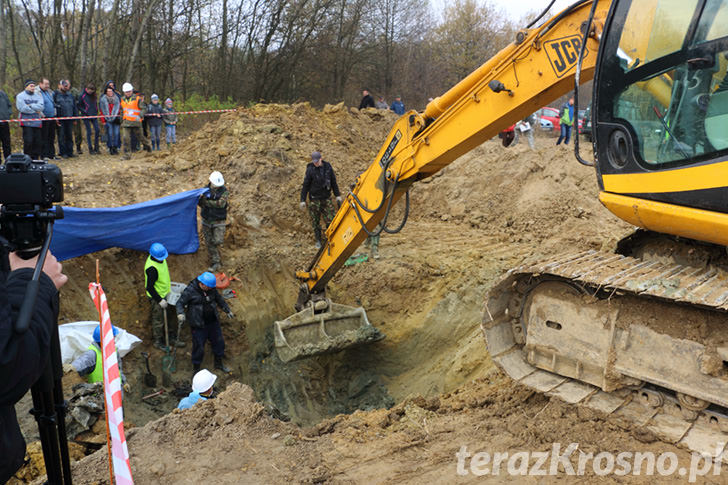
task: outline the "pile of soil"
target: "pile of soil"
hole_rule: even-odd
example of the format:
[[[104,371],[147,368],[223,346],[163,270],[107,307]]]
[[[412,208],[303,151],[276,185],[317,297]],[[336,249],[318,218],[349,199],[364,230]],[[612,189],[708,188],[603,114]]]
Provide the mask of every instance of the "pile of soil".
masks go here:
[[[330,106],[319,112],[305,103],[294,105],[261,105],[231,113],[193,133],[171,151],[136,156],[128,163],[112,157],[81,158],[63,163],[68,204],[93,207],[134,203],[205,185],[210,171],[220,169],[231,192],[231,210],[223,255],[226,273],[241,279],[232,285],[239,296],[229,301],[237,319],[222,322],[233,376],[221,375],[217,383],[230,389],[218,398],[183,414],[175,412],[129,433],[133,468],[140,482],[194,483],[214,476],[216,482],[362,480],[385,476],[398,480],[452,479],[455,453],[462,445],[506,451],[525,446],[540,448],[553,441],[577,440],[589,450],[645,447],[631,433],[514,386],[499,374],[487,353],[479,327],[484,293],[506,271],[528,258],[590,248],[610,249],[632,229],[599,206],[593,169],[579,165],[568,149],[554,146],[551,138],[538,138],[536,152],[522,144],[506,149],[493,140],[455,161],[438,176],[413,186],[411,219],[400,234],[382,236],[379,259],[341,269],[330,285],[329,296],[339,303],[366,308],[370,322],[388,337],[382,341],[336,354],[283,365],[273,353],[271,323],[292,314],[297,291],[294,271],[303,268],[315,253],[308,215],[298,210],[300,186],[311,151],[318,150],[333,164],[342,192],[374,158],[394,119],[386,112]],[[99,257],[113,322],[144,339],[141,350],[151,351],[153,370],[159,376],[162,353],[151,349],[142,267],[146,254],[116,249],[71,260],[64,265],[71,279],[62,297],[62,321],[95,319],[95,312],[86,290]],[[153,403],[143,402],[143,362],[136,350],[123,360],[133,390],[125,400],[126,419],[139,426],[172,411],[179,397],[169,392]],[[187,282],[208,266],[204,247],[196,254],[168,258],[173,280]],[[85,459],[75,473],[84,484],[104,480],[104,450]],[[179,351],[175,386],[182,395],[192,374],[188,347]]]
[[[311,427],[303,428],[269,417],[249,387],[235,383],[217,398],[198,404],[188,410],[175,412],[127,433],[133,475],[137,483],[170,483],[191,484],[205,481],[224,484],[249,483],[471,483],[501,483],[509,478],[520,483],[544,483],[544,477],[509,476],[505,462],[496,475],[476,476],[470,473],[469,460],[463,468],[468,475],[459,477],[457,453],[463,448],[471,455],[478,452],[514,454],[526,450],[533,452],[552,452],[557,442],[561,453],[572,443],[579,445],[570,462],[576,471],[579,453],[634,451],[651,452],[656,456],[665,451],[673,451],[682,465],[690,462],[688,453],[655,440],[653,436],[633,429],[631,424],[605,420],[594,413],[568,406],[512,384],[496,373],[468,384],[456,391],[435,397],[412,396],[392,408],[337,416]],[[108,461],[106,451],[102,450],[73,465],[74,482],[81,485],[106,483]],[[572,482],[617,483],[614,479],[596,476],[590,460],[582,475],[568,477]],[[631,483],[654,483],[654,476],[629,477]],[[528,469],[535,465],[535,457],[528,462]],[[542,468],[548,472],[551,460]]]
[[[311,363],[291,363],[284,374],[306,376],[305,382],[277,394],[293,394],[298,397],[271,403],[296,419],[291,403],[309,393],[312,381],[323,380],[329,388],[336,369],[351,359],[370,372],[378,387],[383,383],[396,401],[416,392],[427,394],[448,391],[492,368],[478,331],[483,293],[498,276],[527,257],[568,249],[609,248],[631,229],[599,206],[593,169],[576,164],[567,148],[553,146],[550,138],[538,138],[538,151],[532,151],[523,143],[505,150],[497,141],[488,142],[447,167],[442,175],[413,186],[411,220],[400,234],[382,237],[380,260],[342,269],[329,287],[332,300],[366,308],[371,322],[388,336],[385,341]],[[225,325],[229,348],[244,382],[251,383],[262,399],[265,385],[255,386],[256,374],[273,361],[270,322],[290,315],[296,294],[293,272],[305,266],[314,253],[308,215],[298,209],[300,185],[312,151],[319,150],[334,166],[342,192],[374,158],[395,117],[386,111],[346,109],[342,104],[318,111],[304,103],[293,105],[260,105],[224,115],[188,137],[171,151],[136,156],[130,163],[103,157],[91,167],[81,159],[63,165],[69,204],[80,206],[127,204],[202,186],[211,170],[221,170],[231,191],[231,211],[224,255],[226,272],[241,278],[233,308],[241,320]],[[144,254],[121,249],[102,252],[102,277],[116,322],[144,339],[149,337],[146,302],[141,292]],[[85,284],[93,273],[93,255],[69,262],[72,279],[62,316],[68,320],[94,317]],[[204,252],[169,258],[173,279],[186,283],[207,266]],[[314,417],[297,420],[304,424],[321,417],[314,411]],[[281,371],[273,368],[269,374],[278,378]]]

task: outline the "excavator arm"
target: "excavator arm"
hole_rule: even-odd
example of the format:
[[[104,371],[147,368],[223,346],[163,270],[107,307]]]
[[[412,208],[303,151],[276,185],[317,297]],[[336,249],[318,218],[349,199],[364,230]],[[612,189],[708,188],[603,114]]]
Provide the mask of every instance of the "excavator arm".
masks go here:
[[[409,111],[395,123],[372,164],[359,177],[326,231],[326,241],[306,271],[297,271],[297,277],[304,282],[310,294],[323,292],[327,283],[366,238],[389,215],[391,206],[404,195],[413,183],[431,176],[512,124],[573,89],[579,50],[592,2],[583,0],[537,29],[519,32],[517,41],[504,49],[443,95],[430,102],[424,112]],[[581,82],[589,81],[593,76],[598,50],[598,40],[611,2],[602,0],[598,4],[583,60]]]
[[[413,183],[431,176],[464,154],[496,135],[502,130],[573,89],[579,55],[593,4],[592,0],[581,0],[537,28],[518,32],[516,40],[444,94],[430,102],[424,112],[410,111],[396,121],[374,161],[357,179],[326,231],[326,241],[306,270],[295,273],[301,284],[297,306],[298,314],[275,324],[275,337],[279,356],[285,361],[341,350],[349,346],[382,337],[362,330],[371,327],[363,310],[333,304],[326,297],[325,286],[366,238],[377,231],[398,232],[406,221],[409,204],[407,193]],[[595,9],[582,61],[580,83],[592,79],[597,59],[600,38],[612,1],[600,0]],[[407,199],[404,221],[390,221],[391,208],[404,195]],[[333,328],[332,321],[337,321],[338,331]]]

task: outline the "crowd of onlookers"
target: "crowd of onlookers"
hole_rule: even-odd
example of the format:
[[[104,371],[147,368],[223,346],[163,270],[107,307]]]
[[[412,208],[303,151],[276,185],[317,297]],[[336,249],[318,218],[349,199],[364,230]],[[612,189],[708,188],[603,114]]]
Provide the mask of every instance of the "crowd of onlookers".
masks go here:
[[[383,96],[379,96],[376,102],[373,97],[367,89],[362,90],[362,99],[359,106],[359,109],[370,108],[374,108],[386,110],[390,110],[400,116],[405,113],[405,107],[399,95],[395,96],[395,99],[389,107]]]
[[[147,151],[160,150],[163,126],[165,130],[167,147],[176,142],[176,126],[179,118],[169,97],[162,105],[157,94],[152,94],[149,105],[145,103],[145,94],[133,89],[131,84],[125,82],[120,93],[113,81],[106,82],[101,93],[97,93],[95,84],[89,82],[81,93],[66,79],[60,81],[56,89],[52,91],[49,79],[43,78],[39,83],[31,79],[26,81],[24,88],[15,98],[15,105],[22,130],[23,152],[35,160],[43,159],[56,160],[73,157],[83,153],[83,141],[82,126],[85,127],[87,147],[90,154],[100,154],[99,141],[105,141],[110,155],[119,154],[122,148],[122,129],[124,158],[129,158],[131,153],[142,147]],[[12,150],[9,123],[0,123],[0,142],[4,158],[8,157]],[[0,121],[13,118],[12,105],[7,94],[0,89]],[[82,119],[55,119],[69,117],[89,117]]]

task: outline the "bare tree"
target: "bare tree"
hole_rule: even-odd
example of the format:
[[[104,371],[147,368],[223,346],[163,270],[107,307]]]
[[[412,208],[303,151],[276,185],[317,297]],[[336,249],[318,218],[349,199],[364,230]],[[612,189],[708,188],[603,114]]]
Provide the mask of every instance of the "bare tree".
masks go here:
[[[0,88],[5,86],[7,78],[7,39],[8,41],[7,28],[8,23],[7,16],[7,9],[5,4],[0,2],[0,75]]]
[[[372,28],[376,41],[377,49],[376,64],[379,75],[378,85],[383,92],[391,94],[394,84],[394,76],[400,46],[417,38],[420,33],[417,28],[423,18],[429,11],[429,2],[425,0],[376,0],[371,21]]]
[[[133,74],[136,61],[139,51],[141,40],[147,24],[152,14],[154,8],[158,0],[150,0],[142,18],[133,44],[129,61],[124,78],[125,82],[131,80]]]
[[[7,14],[10,28],[11,42],[18,72],[20,80],[25,79],[24,70],[20,58],[18,47],[15,24],[16,24],[15,12],[13,7],[12,0],[6,0],[6,4],[8,9]]]
[[[364,85],[385,96],[402,94],[408,106],[423,105],[428,95],[436,95],[476,67],[511,38],[512,26],[495,12],[486,0],[458,0],[446,9],[443,21],[436,25],[427,0],[0,0],[0,82],[12,76],[25,77],[29,72],[54,78],[69,77],[81,85],[95,79],[99,84],[113,78],[121,83],[133,79],[139,88],[186,99],[191,96],[231,98],[239,102],[310,100],[318,104],[342,100],[358,103],[358,93]]]
[[[437,28],[434,33],[434,42],[435,46],[434,59],[445,75],[443,80],[446,85],[451,85],[467,75],[496,53],[511,39],[516,27],[505,19],[499,11],[489,3],[480,3],[475,0],[456,0],[444,11],[444,20]]]
[[[88,47],[91,27],[94,16],[95,0],[82,0],[82,22],[80,54],[80,60],[81,64],[80,71],[80,85],[85,86],[86,84],[88,71]]]

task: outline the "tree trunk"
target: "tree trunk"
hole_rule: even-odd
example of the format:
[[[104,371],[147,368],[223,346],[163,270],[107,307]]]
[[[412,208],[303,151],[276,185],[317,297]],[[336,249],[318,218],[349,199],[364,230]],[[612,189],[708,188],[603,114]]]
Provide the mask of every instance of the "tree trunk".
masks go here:
[[[13,7],[12,0],[5,0],[8,8],[8,17],[10,26],[11,40],[13,50],[14,54],[19,75],[22,83],[25,79],[24,73],[18,50],[16,39],[15,24],[15,13]]]
[[[110,45],[112,42],[112,36],[115,31],[113,27],[117,23],[118,11],[120,0],[114,0],[112,8],[106,28],[106,35],[103,43],[102,76],[105,83],[108,79],[109,73],[109,57]]]
[[[150,0],[144,15],[133,45],[131,54],[125,77],[123,82],[130,82],[131,79],[134,72],[134,68],[142,37],[157,1],[158,0]]]
[[[218,82],[216,87],[220,95],[220,99],[225,99],[226,93],[226,88],[229,84],[229,83],[224,74],[225,74],[228,40],[228,5],[227,0],[222,0],[222,29],[218,57],[218,64],[215,69],[218,73]]]
[[[0,88],[5,86],[7,78],[7,21],[6,8],[4,4],[0,3],[0,79]]]
[[[94,12],[95,0],[88,0],[88,6],[85,0],[83,0],[82,13],[80,57],[80,67],[81,71],[80,76],[80,86],[85,88],[88,72],[88,54],[89,33],[91,26]]]

